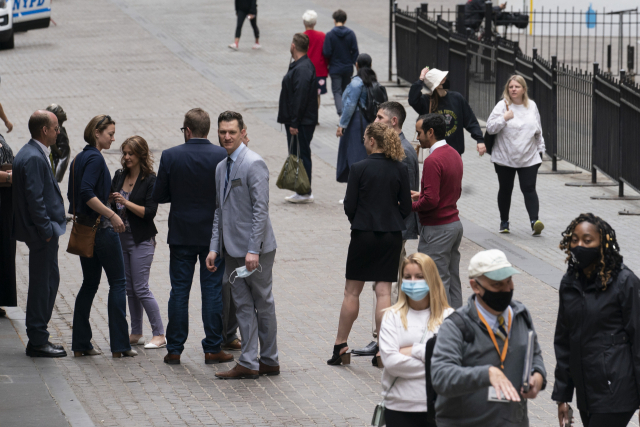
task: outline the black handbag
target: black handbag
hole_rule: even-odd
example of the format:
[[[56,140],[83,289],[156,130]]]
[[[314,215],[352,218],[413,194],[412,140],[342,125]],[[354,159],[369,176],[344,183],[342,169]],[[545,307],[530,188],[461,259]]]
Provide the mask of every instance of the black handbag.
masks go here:
[[[492,154],[492,150],[495,142],[496,135],[489,134],[486,130],[485,132],[484,137],[484,143],[486,148],[486,152],[491,155]]]

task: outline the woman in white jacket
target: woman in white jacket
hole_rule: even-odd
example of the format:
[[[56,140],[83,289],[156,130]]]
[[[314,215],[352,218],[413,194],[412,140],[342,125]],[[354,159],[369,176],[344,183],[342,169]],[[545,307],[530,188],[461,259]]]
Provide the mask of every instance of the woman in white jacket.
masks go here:
[[[512,75],[506,83],[502,100],[495,106],[487,122],[487,133],[496,136],[491,156],[499,181],[498,204],[501,219],[500,228],[500,233],[509,233],[509,213],[516,172],[518,174],[520,187],[525,199],[525,205],[529,215],[533,235],[540,235],[544,227],[538,216],[539,212],[539,202],[536,190],[536,180],[538,170],[542,161],[541,155],[545,150],[545,145],[543,137],[539,112],[534,101],[528,98],[526,81],[522,76]]]
[[[387,309],[380,328],[379,346],[384,368],[382,379],[382,394],[384,398],[386,426],[391,427],[424,426],[433,427],[427,420],[427,404],[425,370],[425,342],[437,333],[444,319],[454,311],[447,302],[447,296],[435,263],[429,256],[421,253],[415,253],[404,260],[402,266],[403,281],[398,294],[398,303]]]

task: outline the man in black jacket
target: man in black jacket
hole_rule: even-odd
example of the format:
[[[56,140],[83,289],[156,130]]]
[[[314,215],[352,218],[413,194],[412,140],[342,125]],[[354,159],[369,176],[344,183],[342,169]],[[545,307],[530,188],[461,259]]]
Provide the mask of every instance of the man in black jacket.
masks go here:
[[[309,39],[305,34],[299,33],[294,35],[290,49],[293,60],[282,82],[282,88],[279,101],[278,122],[285,125],[290,152],[296,153],[301,159],[310,181],[312,168],[310,145],[318,119],[317,88],[315,69],[313,64],[306,54],[309,46]],[[313,203],[313,196],[310,192],[305,195],[295,194],[285,198],[289,203]]]

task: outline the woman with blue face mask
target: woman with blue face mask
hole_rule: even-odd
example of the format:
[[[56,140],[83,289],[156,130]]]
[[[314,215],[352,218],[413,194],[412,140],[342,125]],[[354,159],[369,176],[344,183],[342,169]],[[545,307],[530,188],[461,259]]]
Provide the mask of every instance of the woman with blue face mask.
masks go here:
[[[384,400],[386,425],[390,427],[401,426],[436,426],[427,420],[427,404],[425,370],[425,343],[437,333],[444,319],[454,311],[447,302],[447,295],[439,275],[435,262],[427,255],[420,253],[415,253],[406,258],[402,265],[402,284],[399,290],[398,302],[386,310],[380,329],[379,346],[384,369],[382,379],[382,395]]]

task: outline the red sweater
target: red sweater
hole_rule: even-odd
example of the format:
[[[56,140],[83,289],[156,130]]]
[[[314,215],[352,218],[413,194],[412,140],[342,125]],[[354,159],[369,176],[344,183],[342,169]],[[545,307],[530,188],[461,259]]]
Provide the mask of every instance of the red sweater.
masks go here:
[[[303,33],[309,37],[309,45],[307,55],[316,68],[316,77],[327,77],[328,75],[327,62],[322,52],[325,39],[325,33],[314,30],[308,30]]]
[[[436,149],[424,161],[420,198],[412,204],[412,210],[418,213],[420,223],[424,226],[433,226],[447,224],[459,221],[457,205],[457,201],[461,194],[461,184],[463,173],[463,165],[461,157],[455,149],[447,144]]]

